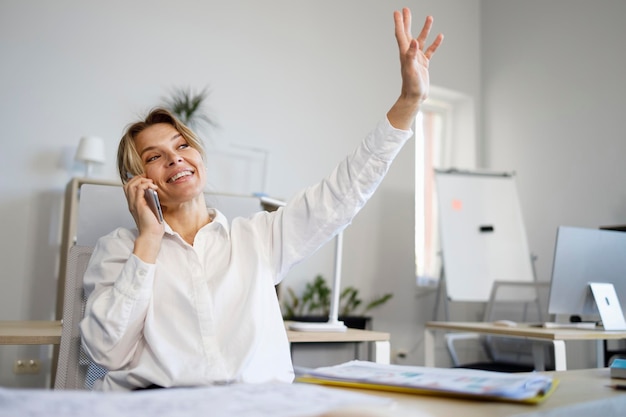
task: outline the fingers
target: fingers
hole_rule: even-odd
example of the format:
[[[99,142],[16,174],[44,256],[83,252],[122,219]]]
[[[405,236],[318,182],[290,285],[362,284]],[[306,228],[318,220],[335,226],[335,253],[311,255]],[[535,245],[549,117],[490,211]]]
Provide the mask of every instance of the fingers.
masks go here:
[[[147,207],[144,195],[146,189],[151,188],[157,190],[158,188],[151,179],[146,178],[144,175],[140,175],[134,177],[123,186],[124,191],[128,202],[129,209],[134,216],[138,214],[138,210],[143,207]]]
[[[151,179],[149,179],[143,175],[138,175],[129,180],[123,187],[125,193],[129,199],[135,196],[138,192],[142,195],[148,187],[157,190],[158,188]]]
[[[411,19],[412,19],[410,9],[403,7],[402,12],[396,11],[394,13],[395,31],[396,38],[401,51],[405,51],[414,52],[412,50]],[[434,20],[432,16],[427,16],[421,31],[417,38],[417,49],[422,50],[425,48],[426,42],[431,30]],[[437,49],[443,40],[443,35],[439,34],[434,41],[424,52],[425,58],[430,59]]]
[[[412,19],[410,10],[408,8],[404,8],[401,12],[399,11],[394,11],[395,35],[399,46],[402,51],[406,50],[409,46],[412,39],[411,30],[411,23]]]
[[[412,17],[411,14],[410,9],[406,8],[403,8],[402,13],[403,20],[404,26],[404,32],[407,39],[412,39],[411,30]]]
[[[407,51],[407,58],[411,60],[415,59],[418,53],[419,47],[417,40],[411,38],[410,42],[409,47]]]
[[[400,51],[403,51],[407,49],[411,38],[410,33],[410,27],[409,29],[409,33],[407,37],[407,32],[405,28],[405,20],[402,13],[398,11],[394,11],[395,36],[399,47]]]
[[[443,34],[439,34],[436,38],[434,42],[430,45],[424,53],[427,59],[431,60],[430,59],[442,42],[444,38]]]
[[[417,39],[419,49],[421,50],[425,48],[426,42],[433,24],[433,20],[434,20],[432,16],[427,16],[423,27]],[[424,52],[425,58],[430,59],[437,49],[443,40],[443,34],[438,34],[433,42]]]
[[[427,16],[423,27],[417,39],[419,46],[420,49],[424,48],[425,43],[428,36],[432,27],[433,21],[433,17],[431,16]]]

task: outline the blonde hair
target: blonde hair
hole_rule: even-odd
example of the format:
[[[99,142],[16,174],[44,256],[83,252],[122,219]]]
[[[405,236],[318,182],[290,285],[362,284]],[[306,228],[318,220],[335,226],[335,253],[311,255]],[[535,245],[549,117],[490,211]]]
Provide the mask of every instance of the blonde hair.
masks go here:
[[[131,124],[127,127],[125,133],[121,139],[118,147],[117,158],[117,165],[121,181],[124,185],[131,177],[144,173],[142,161],[136,148],[135,139],[145,129],[155,124],[164,123],[172,125],[183,137],[191,147],[195,148],[201,155],[204,161],[205,157],[204,148],[200,139],[193,131],[180,121],[168,109],[158,107],[151,110],[145,118],[145,119]]]

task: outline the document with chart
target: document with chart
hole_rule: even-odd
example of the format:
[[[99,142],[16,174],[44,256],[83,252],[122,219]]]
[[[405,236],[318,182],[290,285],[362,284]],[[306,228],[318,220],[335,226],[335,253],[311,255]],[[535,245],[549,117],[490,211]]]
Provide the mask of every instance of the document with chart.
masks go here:
[[[464,369],[437,368],[413,366],[387,365],[357,360],[334,366],[311,369],[296,379],[300,382],[304,382],[402,392],[420,394],[452,396],[460,396],[469,398],[530,403],[538,403],[547,398],[556,387],[557,381],[548,376],[536,373],[520,374]]]

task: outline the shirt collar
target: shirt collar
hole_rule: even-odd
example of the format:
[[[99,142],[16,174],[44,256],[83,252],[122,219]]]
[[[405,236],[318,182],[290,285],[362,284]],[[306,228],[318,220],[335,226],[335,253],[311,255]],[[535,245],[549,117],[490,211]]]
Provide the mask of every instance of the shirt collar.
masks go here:
[[[230,229],[229,225],[228,220],[225,215],[218,210],[214,208],[208,208],[209,214],[213,220],[201,229],[218,227],[222,230],[227,234],[229,233]],[[164,223],[164,232],[170,235],[178,235],[170,226],[165,220]]]
[[[212,218],[212,221],[207,226],[214,224],[219,225],[221,226],[222,230],[228,234],[230,231],[230,227],[228,221],[228,220],[225,215],[218,210],[213,208],[208,208],[209,212]]]

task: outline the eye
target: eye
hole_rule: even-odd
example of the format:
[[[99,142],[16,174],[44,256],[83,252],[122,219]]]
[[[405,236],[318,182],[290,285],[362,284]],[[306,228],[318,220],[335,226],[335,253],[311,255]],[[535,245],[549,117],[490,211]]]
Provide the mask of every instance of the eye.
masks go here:
[[[184,144],[179,145],[179,149],[185,149],[190,147],[191,146],[187,143],[182,143]]]
[[[146,159],[146,163],[149,163],[155,161],[160,156],[156,155],[152,155],[154,156],[151,156]]]

